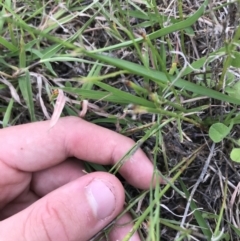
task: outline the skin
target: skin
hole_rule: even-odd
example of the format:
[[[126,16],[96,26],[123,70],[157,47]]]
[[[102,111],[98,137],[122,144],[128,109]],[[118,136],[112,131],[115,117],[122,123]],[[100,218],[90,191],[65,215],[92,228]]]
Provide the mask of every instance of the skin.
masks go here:
[[[116,177],[108,173],[98,172],[86,174],[81,160],[106,165],[113,165],[135,144],[132,140],[107,129],[95,125],[74,117],[66,117],[60,119],[55,126],[50,129],[50,122],[46,121],[11,127],[0,130],[0,168],[1,172],[0,179],[0,231],[1,241],[13,240],[24,241],[32,240],[41,241],[57,240],[62,241],[86,241],[90,239],[107,225],[123,210],[124,202],[124,189]],[[141,189],[149,189],[154,167],[140,148],[120,169],[120,173],[131,185]],[[106,184],[114,196],[115,207],[107,217],[102,219],[97,218],[86,196],[86,189],[94,180],[99,180]],[[126,214],[118,223],[129,223],[125,225],[116,225],[109,235],[109,241],[121,240],[132,227],[130,214]],[[130,241],[141,241],[136,232]]]

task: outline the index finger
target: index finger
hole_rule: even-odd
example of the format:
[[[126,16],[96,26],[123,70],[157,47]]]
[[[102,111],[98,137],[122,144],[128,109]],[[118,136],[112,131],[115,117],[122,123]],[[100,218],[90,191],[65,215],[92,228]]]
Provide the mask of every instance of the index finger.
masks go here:
[[[110,164],[112,165],[119,161],[134,144],[132,140],[112,131],[85,121],[79,118],[73,117],[60,118],[56,125],[50,129],[50,122],[46,121],[28,124],[6,128],[0,131],[0,151],[1,155],[0,160],[4,162],[8,165],[19,170],[30,172],[38,171],[53,166],[62,162],[67,158],[73,156],[79,159],[105,165]],[[128,182],[136,187],[144,189],[148,188],[151,182],[153,171],[153,166],[142,150],[138,149],[125,163],[120,169],[120,173]]]

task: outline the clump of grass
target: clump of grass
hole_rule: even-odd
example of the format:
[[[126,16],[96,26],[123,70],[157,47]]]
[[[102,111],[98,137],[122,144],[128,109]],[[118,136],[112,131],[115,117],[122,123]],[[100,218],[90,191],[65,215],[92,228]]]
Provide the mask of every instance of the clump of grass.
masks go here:
[[[159,186],[154,190],[142,192],[126,186],[127,205],[125,211],[129,210],[135,219],[133,231],[125,237],[124,241],[129,239],[135,230],[139,230],[142,240],[237,240],[240,233],[239,211],[237,191],[239,187],[239,165],[230,160],[230,149],[239,146],[239,121],[238,106],[240,102],[238,85],[240,56],[239,51],[240,28],[239,23],[239,1],[187,1],[183,0],[165,1],[130,0],[126,1],[109,0],[101,1],[52,1],[48,2],[32,1],[14,2],[7,0],[0,4],[0,109],[1,123],[3,127],[34,121],[49,119],[53,112],[57,89],[63,90],[68,100],[61,115],[79,115],[83,103],[88,103],[86,119],[92,122],[115,130],[136,140],[136,146],[125,155],[129,156],[140,144],[154,164],[157,176],[159,168],[164,177],[171,177],[171,181],[165,187]],[[209,136],[209,127],[215,128],[219,123],[232,128],[214,144]],[[107,170],[97,165],[88,165],[88,170]],[[109,171],[115,174],[118,169],[118,165]]]

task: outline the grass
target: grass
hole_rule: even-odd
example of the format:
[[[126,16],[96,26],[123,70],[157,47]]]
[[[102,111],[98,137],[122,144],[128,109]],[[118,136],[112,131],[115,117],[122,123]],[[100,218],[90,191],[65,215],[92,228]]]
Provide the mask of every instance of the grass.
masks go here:
[[[132,213],[135,222],[133,230],[125,237],[124,241],[129,240],[134,231],[138,230],[143,240],[155,241],[162,240],[239,240],[240,229],[238,195],[234,198],[240,180],[238,163],[232,162],[230,158],[230,149],[239,146],[239,108],[240,100],[237,85],[240,75],[239,68],[240,28],[239,21],[240,1],[194,1],[176,0],[172,1],[140,0],[116,1],[118,0],[88,1],[75,0],[42,2],[38,1],[6,1],[0,3],[0,115],[2,127],[49,119],[53,112],[58,93],[62,89],[68,99],[61,116],[72,115],[78,116],[83,103],[87,103],[87,113],[84,118],[92,122],[114,130],[135,140],[137,144],[111,169],[92,164],[87,165],[87,171],[105,170],[115,174],[125,159],[141,146],[154,164],[155,174],[173,178],[166,186],[159,186],[154,190],[142,192],[126,185],[126,209]],[[209,135],[209,127],[219,122],[232,127],[229,137],[214,145]],[[111,224],[102,233],[109,231]]]

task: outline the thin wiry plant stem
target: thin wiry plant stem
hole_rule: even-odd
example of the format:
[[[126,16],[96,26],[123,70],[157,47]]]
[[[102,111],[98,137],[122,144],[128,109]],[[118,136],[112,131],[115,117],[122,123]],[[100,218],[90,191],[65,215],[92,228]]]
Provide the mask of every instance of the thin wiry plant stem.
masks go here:
[[[180,226],[183,228],[186,220],[190,205],[191,202],[193,198],[194,194],[198,187],[201,182],[202,182],[205,175],[209,166],[210,162],[214,152],[215,144],[214,142],[211,147],[209,155],[207,160],[203,168],[200,176],[193,188],[189,197],[184,213]],[[175,238],[176,241],[179,237],[180,233],[178,232]]]

